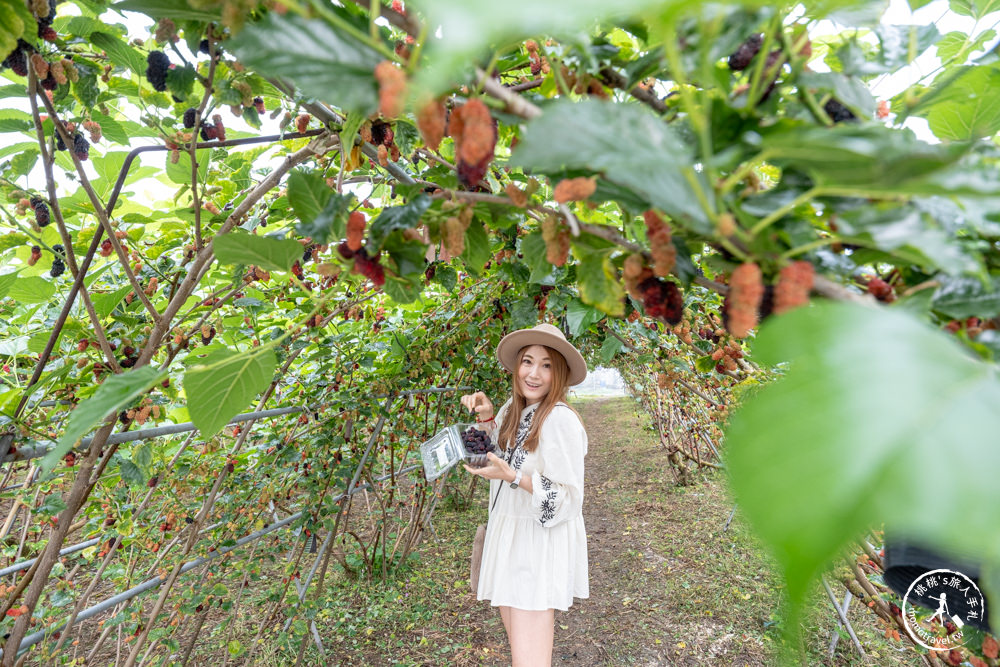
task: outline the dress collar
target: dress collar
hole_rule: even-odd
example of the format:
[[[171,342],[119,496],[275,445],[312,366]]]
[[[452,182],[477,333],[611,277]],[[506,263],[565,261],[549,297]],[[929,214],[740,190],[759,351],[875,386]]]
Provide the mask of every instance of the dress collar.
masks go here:
[[[534,411],[540,404],[540,401],[531,405],[526,406],[522,411],[520,415],[521,419],[525,418],[529,413]]]

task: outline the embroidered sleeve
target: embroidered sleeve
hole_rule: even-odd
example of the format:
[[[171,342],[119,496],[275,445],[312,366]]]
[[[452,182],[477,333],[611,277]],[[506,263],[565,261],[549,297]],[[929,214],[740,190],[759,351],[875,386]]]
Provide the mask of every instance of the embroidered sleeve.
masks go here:
[[[532,495],[531,504],[536,518],[542,526],[551,527],[579,516],[582,510],[584,481],[584,458],[587,446],[586,433],[577,416],[568,408],[557,406],[542,425],[538,449],[540,465],[532,475]]]

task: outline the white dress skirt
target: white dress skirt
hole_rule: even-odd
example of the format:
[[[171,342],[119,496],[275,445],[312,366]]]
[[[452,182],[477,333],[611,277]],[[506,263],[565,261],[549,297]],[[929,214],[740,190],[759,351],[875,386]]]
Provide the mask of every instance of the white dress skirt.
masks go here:
[[[532,494],[522,488],[511,489],[507,481],[490,480],[490,507],[477,594],[477,599],[490,601],[492,606],[507,606],[524,610],[568,609],[576,598],[589,598],[587,539],[582,512],[584,481],[584,460],[588,444],[586,431],[576,414],[561,401],[552,410],[542,425],[538,445],[534,452],[525,452],[522,446],[530,429],[532,417],[539,404],[529,405],[522,411],[514,450],[499,452],[512,467],[522,470],[522,478],[531,478]],[[496,427],[491,431],[494,442],[510,405],[510,400],[497,412]]]

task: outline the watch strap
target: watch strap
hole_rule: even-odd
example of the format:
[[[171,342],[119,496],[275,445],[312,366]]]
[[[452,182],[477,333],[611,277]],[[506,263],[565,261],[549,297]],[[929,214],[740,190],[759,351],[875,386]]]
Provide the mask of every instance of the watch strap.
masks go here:
[[[522,470],[516,469],[515,477],[510,484],[511,489],[517,489],[522,477]]]

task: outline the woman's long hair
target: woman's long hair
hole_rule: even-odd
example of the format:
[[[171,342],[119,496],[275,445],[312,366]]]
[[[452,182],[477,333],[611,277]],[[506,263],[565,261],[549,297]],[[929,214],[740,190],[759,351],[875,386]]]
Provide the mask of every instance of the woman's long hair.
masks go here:
[[[542,423],[558,402],[567,402],[569,368],[563,355],[554,349],[543,345],[551,360],[551,388],[535,410],[530,431],[522,447],[527,452],[532,452],[537,448]],[[527,400],[521,391],[517,380],[524,354],[528,346],[520,348],[516,358],[515,371],[512,375],[512,397],[507,407],[497,442],[504,449],[516,447],[516,436],[522,410],[527,406]],[[570,406],[582,423],[579,413]]]

